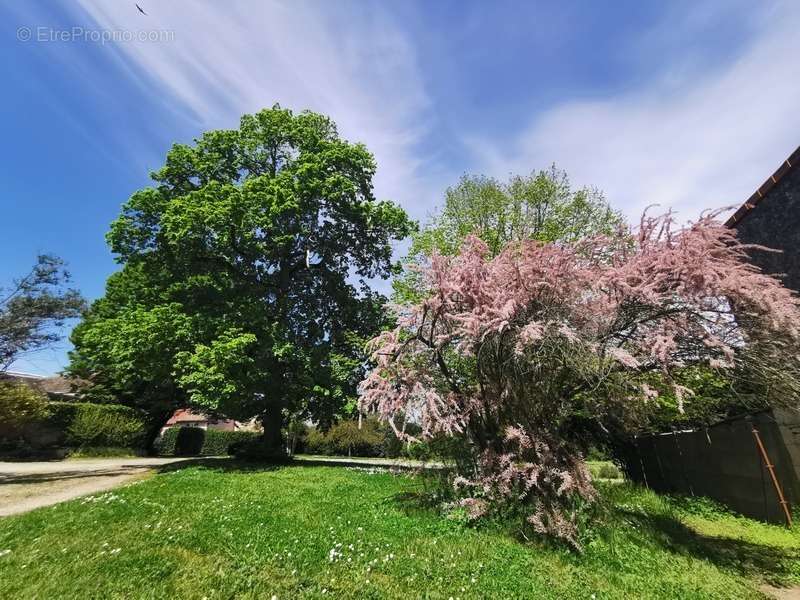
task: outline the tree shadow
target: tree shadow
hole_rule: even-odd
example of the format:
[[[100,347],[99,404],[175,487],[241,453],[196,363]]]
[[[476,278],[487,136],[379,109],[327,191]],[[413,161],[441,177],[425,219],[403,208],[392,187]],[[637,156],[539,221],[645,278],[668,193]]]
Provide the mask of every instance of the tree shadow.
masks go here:
[[[136,474],[151,471],[159,472],[168,468],[175,470],[196,464],[198,460],[194,458],[186,458],[166,465],[118,462],[105,468],[97,468],[81,469],[80,463],[67,463],[62,461],[63,469],[43,472],[20,473],[8,472],[0,473],[0,485],[11,484],[32,484],[84,479],[88,478],[117,476],[131,474]]]
[[[674,517],[663,515],[644,515],[633,511],[618,509],[618,514],[623,515],[630,521],[634,521],[642,528],[653,532],[651,539],[662,546],[664,550],[708,561],[721,568],[749,578],[753,578],[779,585],[786,584],[789,577],[798,575],[793,567],[800,559],[800,548],[786,548],[764,544],[758,544],[735,538],[704,535],[692,529]]]
[[[196,457],[151,467],[156,473],[169,473],[181,470],[188,467],[197,467],[222,473],[246,473],[270,471],[275,471],[288,466],[292,466],[291,462],[276,460],[255,461],[251,460],[242,460],[231,457]]]
[[[624,522],[628,527],[634,526],[645,539],[645,543],[658,545],[664,552],[681,555],[708,562],[724,570],[741,576],[779,586],[791,585],[800,573],[800,548],[775,546],[765,543],[755,543],[733,537],[705,535],[686,525],[676,515],[643,513],[616,507],[608,507],[609,512],[601,519],[608,524],[599,528],[599,534],[613,544],[614,532]],[[438,513],[443,498],[432,494],[430,489],[420,488],[408,490],[393,495],[391,501],[407,514],[423,512]],[[555,541],[521,535],[521,530],[516,524],[519,520],[519,514],[516,519],[504,517],[483,522],[480,526],[500,531],[526,545],[533,542],[537,547],[564,548]]]
[[[135,473],[145,471],[147,468],[139,467],[135,469],[125,468],[118,468],[102,469],[87,471],[79,471],[71,470],[43,473],[17,474],[0,475],[0,486],[10,484],[33,484],[72,480],[77,480],[100,477],[110,477]]]

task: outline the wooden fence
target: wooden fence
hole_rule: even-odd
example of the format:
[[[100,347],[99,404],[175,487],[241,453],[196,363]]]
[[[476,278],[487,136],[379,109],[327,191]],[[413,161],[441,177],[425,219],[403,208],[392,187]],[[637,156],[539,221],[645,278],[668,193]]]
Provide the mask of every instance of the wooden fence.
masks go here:
[[[636,438],[625,460],[628,477],[658,492],[710,497],[723,503],[741,514],[769,522],[785,523],[787,516],[775,483],[779,486],[789,510],[800,503],[800,410],[774,409],[724,421],[704,429],[640,436]],[[757,437],[762,441],[764,453],[759,448]],[[773,465],[772,474],[767,464]]]

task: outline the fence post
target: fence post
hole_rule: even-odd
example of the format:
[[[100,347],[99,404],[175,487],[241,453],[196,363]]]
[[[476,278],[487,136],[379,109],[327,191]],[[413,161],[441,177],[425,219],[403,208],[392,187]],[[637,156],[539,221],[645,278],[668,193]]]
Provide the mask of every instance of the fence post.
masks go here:
[[[774,470],[774,466],[771,462],[761,439],[759,431],[753,422],[752,427],[752,433],[755,439],[758,449],[767,469],[769,472],[776,492],[786,520],[787,527],[791,528],[792,524],[791,512],[789,511],[788,504],[784,496],[780,485]]]
[[[678,436],[677,432],[673,429],[673,437],[678,454],[682,473],[685,484],[691,496],[694,496],[693,487],[686,473],[685,463],[680,444],[678,440]]]

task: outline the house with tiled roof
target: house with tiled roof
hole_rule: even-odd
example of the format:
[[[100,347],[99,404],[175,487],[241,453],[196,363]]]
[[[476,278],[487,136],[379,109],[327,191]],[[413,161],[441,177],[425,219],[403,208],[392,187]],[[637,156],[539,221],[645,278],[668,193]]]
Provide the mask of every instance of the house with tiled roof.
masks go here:
[[[245,423],[219,416],[209,415],[200,411],[184,408],[175,411],[162,428],[160,434],[162,434],[168,429],[172,427],[194,427],[206,430],[211,429],[226,431],[233,431],[246,430],[250,431],[257,430],[256,424],[252,422]]]
[[[0,379],[8,380],[24,384],[47,395],[52,400],[74,400],[78,399],[81,388],[85,386],[86,382],[82,380],[66,378],[60,375],[50,376],[46,376],[22,372],[10,371],[0,372]]]
[[[760,250],[751,250],[751,260],[765,272],[782,276],[783,284],[800,293],[800,167],[800,147],[798,147],[728,220],[726,224],[737,230],[738,238],[744,243],[761,245],[781,252],[771,252]]]

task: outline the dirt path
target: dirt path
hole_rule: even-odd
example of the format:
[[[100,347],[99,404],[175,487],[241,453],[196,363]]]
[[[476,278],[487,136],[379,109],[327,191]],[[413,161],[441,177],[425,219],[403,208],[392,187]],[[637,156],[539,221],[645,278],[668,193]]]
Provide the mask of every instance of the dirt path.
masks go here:
[[[154,469],[167,465],[184,462],[189,463],[193,459],[175,458],[111,458],[109,459],[83,459],[60,461],[36,462],[0,462],[0,516],[15,514],[54,504],[84,495],[107,490],[144,476]]]
[[[800,600],[800,587],[784,588],[778,588],[764,583],[759,589],[766,595],[777,600]]]

